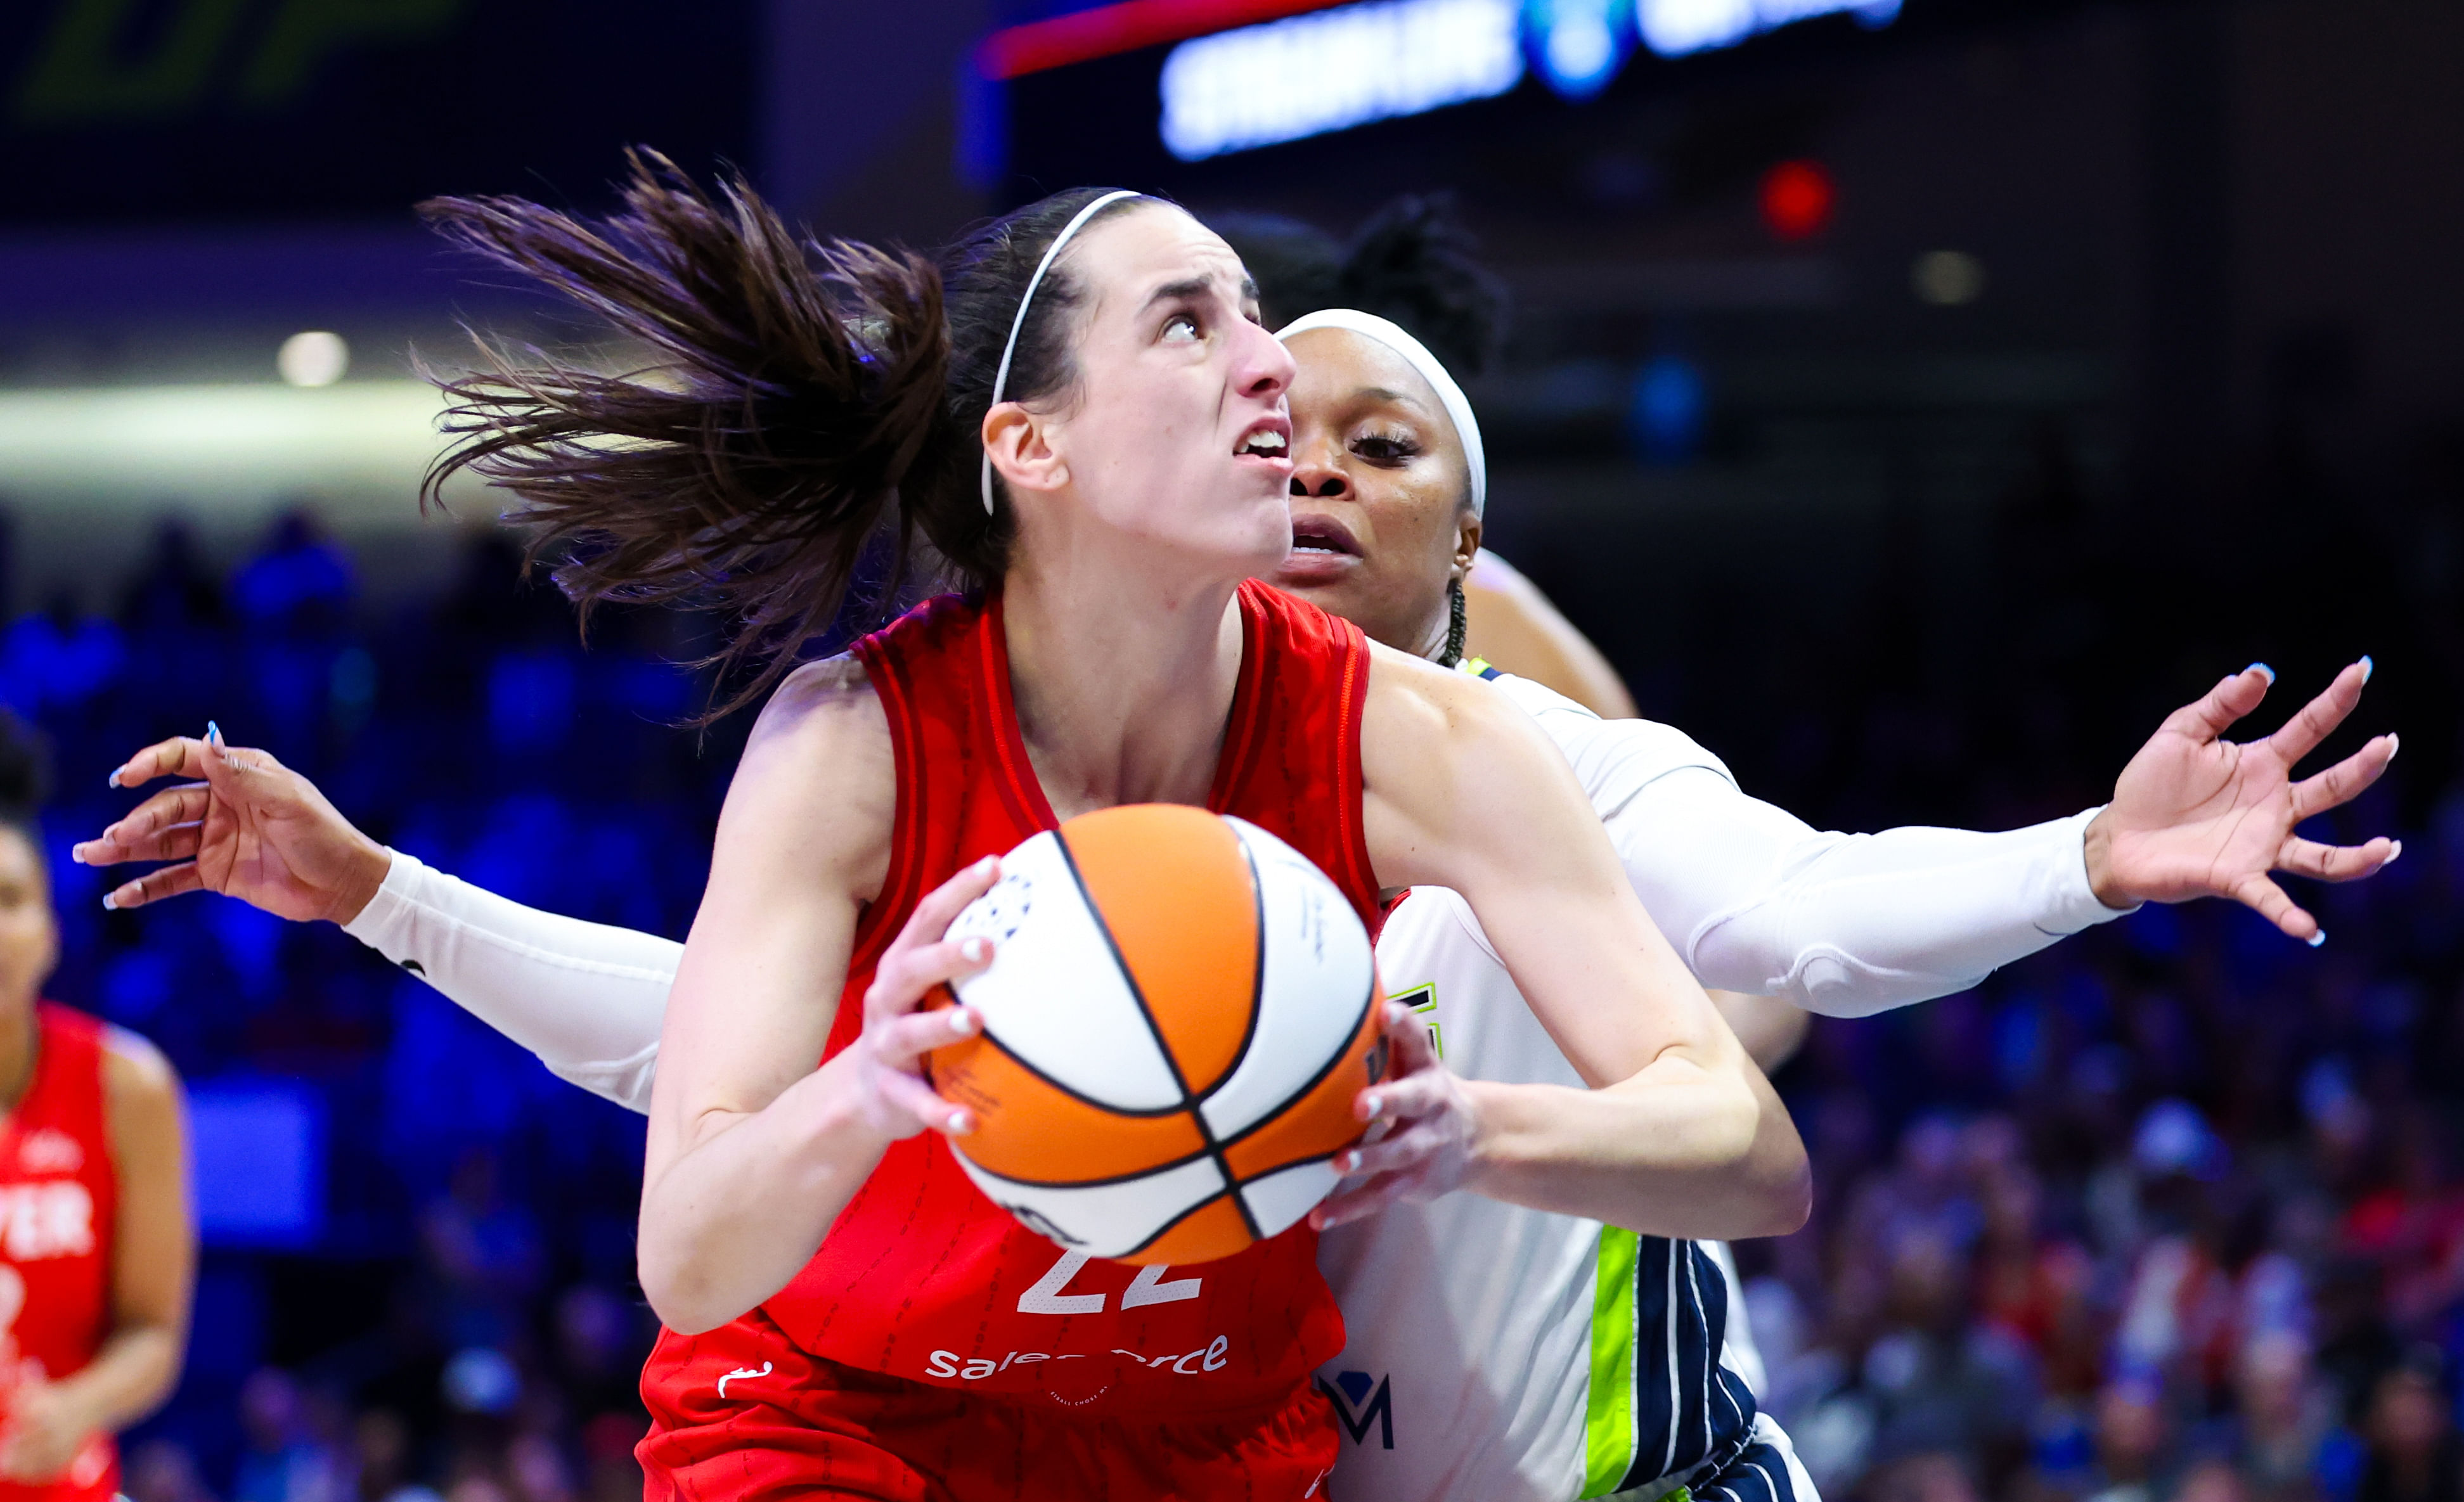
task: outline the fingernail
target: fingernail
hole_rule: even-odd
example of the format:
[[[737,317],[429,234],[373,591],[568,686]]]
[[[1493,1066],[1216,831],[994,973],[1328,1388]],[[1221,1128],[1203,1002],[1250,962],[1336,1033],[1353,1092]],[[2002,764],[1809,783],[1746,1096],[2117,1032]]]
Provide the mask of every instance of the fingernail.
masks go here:
[[[209,745],[218,751],[224,748],[224,739],[217,723],[209,720],[206,738]]]
[[[956,1035],[964,1036],[973,1034],[975,1030],[975,1022],[972,1014],[966,1008],[953,1008],[949,1014],[951,1032]]]
[[[101,900],[102,906],[107,910],[117,910],[118,906],[114,894],[106,893]]]
[[[2365,685],[2374,672],[2374,661],[2369,655],[2364,655],[2359,661],[2360,664],[2364,671]]]
[[[961,956],[969,964],[981,964],[988,956],[988,943],[980,937],[972,937],[962,941],[959,947]]]
[[[2400,749],[2400,738],[2395,732],[2390,732],[2387,737],[2389,743],[2388,759],[2390,762]]]
[[[2392,842],[2390,853],[2383,863],[2382,869],[2386,865],[2390,865],[2400,859],[2404,849],[2403,842],[2399,839]]]
[[[948,1119],[947,1128],[952,1134],[964,1135],[972,1133],[975,1129],[975,1121],[970,1112],[961,1109],[953,1112]]]
[[[1364,1102],[1372,1118],[1382,1115],[1383,1099],[1382,1095],[1373,1092],[1365,1097]]]
[[[84,857],[85,845],[82,843],[73,844],[71,853],[73,863],[85,864]]]
[[[2272,686],[2277,677],[2275,670],[2270,665],[2263,662],[2254,662],[2244,672],[2257,671],[2263,675]]]
[[[997,867],[999,858],[994,856],[987,856],[978,862],[975,869],[978,874],[988,874]]]
[[[2326,936],[2322,928],[2306,940],[2306,946],[2315,949],[2322,947],[2326,941]]]
[[[1340,1174],[1349,1175],[1357,1171],[1360,1164],[1360,1154],[1355,1150],[1349,1150],[1342,1154],[1337,1165]]]
[[[107,779],[107,786],[116,789],[121,786],[121,777],[126,770],[125,765],[123,764],[111,772]]]

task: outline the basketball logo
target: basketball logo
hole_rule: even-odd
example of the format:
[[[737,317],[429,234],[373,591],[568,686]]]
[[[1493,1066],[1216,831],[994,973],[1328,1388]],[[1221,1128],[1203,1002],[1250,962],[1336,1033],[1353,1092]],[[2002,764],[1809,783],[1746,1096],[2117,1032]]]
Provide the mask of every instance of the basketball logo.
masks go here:
[[[1001,881],[951,925],[950,937],[988,936],[999,944],[993,965],[958,989],[984,1020],[982,1032],[931,1056],[935,1088],[978,1114],[979,1129],[952,1144],[976,1186],[1032,1230],[1066,1248],[1132,1263],[1198,1263],[1228,1255],[1294,1225],[1335,1186],[1331,1158],[1361,1137],[1353,1101],[1384,1068],[1373,952],[1362,924],[1326,876],[1284,841],[1247,822],[1179,805],[1137,805],[1099,811],[1033,837],[1004,858]]]

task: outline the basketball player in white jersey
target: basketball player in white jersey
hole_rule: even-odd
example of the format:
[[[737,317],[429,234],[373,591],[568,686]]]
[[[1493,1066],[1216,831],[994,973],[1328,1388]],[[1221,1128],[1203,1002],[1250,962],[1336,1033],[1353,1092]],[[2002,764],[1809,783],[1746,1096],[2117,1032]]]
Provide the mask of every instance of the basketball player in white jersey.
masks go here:
[[[1458,898],[1422,888],[1398,903],[1377,946],[1381,974],[1434,1024],[1448,1071],[1429,1073],[1399,1131],[1361,1151],[1358,1175],[1327,1205],[1324,1264],[1346,1311],[1352,1344],[1323,1376],[1352,1432],[1335,1488],[1346,1500],[1661,1495],[1682,1486],[1739,1502],[1811,1502],[1812,1491],[1726,1349],[1727,1285],[1706,1250],[1446,1191],[1484,1149],[1478,1098],[1485,1081],[1583,1083],[1539,1027]],[[2288,773],[2357,703],[2366,669],[2358,665],[2268,742],[2234,748],[2218,737],[2266,692],[2264,671],[2238,673],[2173,717],[2131,764],[2107,809],[2005,835],[1909,828],[1865,838],[1823,834],[1738,792],[1720,762],[1676,730],[1639,720],[1606,721],[1531,683],[1494,676],[1564,751],[1605,820],[1642,901],[1705,986],[1781,995],[1811,1011],[1856,1016],[1967,988],[1994,968],[2145,901],[2225,894],[2252,903],[2298,939],[2318,929],[2268,879],[2271,868],[2339,881],[2371,874],[2395,855],[2388,840],[2335,851],[2294,838],[2293,824],[2358,795],[2394,753],[2390,736],[2304,784]],[[187,860],[120,887],[108,900],[123,907],[207,886],[296,919],[329,917],[538,1054],[560,1076],[639,1110],[647,1100],[675,944],[524,909],[370,842],[269,755],[184,739],[147,749],[114,776],[130,787],[170,772],[208,781],[157,795],[77,854],[81,860]],[[1487,483],[1471,409],[1433,357],[1383,319],[1331,314],[1287,329],[1302,373],[1293,392],[1296,555],[1277,582],[1353,620],[1379,641],[1443,660],[1461,655],[1460,581],[1476,560]]]

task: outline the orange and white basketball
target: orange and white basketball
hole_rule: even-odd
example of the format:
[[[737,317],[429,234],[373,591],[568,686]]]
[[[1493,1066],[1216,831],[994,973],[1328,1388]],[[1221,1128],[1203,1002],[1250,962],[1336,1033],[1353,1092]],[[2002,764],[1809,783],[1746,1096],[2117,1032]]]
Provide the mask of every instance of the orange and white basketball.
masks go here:
[[[1088,814],[1030,838],[1004,857],[1001,881],[952,924],[951,938],[984,935],[998,946],[992,966],[958,988],[984,1021],[981,1034],[933,1053],[930,1078],[942,1096],[978,1113],[979,1129],[953,1143],[962,1165],[987,1196],[1063,1247],[1126,1262],[1192,1264],[1229,1255],[1301,1220],[1337,1183],[1331,1160],[1362,1136],[1353,1102],[1384,1069],[1373,948],[1364,927],[1331,881],[1284,841],[1245,821],[1181,805],[1132,805]]]

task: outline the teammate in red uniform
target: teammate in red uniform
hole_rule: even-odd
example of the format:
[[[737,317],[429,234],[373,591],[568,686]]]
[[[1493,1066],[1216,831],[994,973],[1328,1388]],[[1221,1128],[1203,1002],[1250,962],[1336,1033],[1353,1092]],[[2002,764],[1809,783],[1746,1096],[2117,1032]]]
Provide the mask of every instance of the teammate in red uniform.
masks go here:
[[[178,1376],[193,1281],[194,1239],[187,1196],[181,1093],[175,1073],[153,1046],[78,1012],[36,999],[56,960],[57,932],[36,819],[39,759],[31,733],[0,710],[0,1502],[79,1502],[115,1496],[120,1475],[113,1434],[158,1405]]]
[[[1391,1020],[1406,1076],[1363,1093],[1361,1115],[1398,1128],[1342,1165],[1366,1177],[1425,1167],[1423,1181],[1685,1235],[1773,1233],[1802,1221],[1804,1155],[1783,1110],[1641,910],[1563,759],[1486,685],[1366,642],[1353,627],[1252,584],[1289,550],[1288,356],[1255,320],[1254,292],[1226,246],[1177,207],[1132,194],[1063,193],[992,225],[935,266],[842,245],[812,263],[759,203],[644,173],[619,221],[591,227],[515,200],[444,204],[436,211],[472,245],[568,292],[658,352],[650,381],[549,366],[456,383],[461,464],[514,489],[567,560],[559,577],[579,598],[715,602],[738,623],[726,658],[762,665],[742,698],[779,684],[746,749],[719,826],[710,884],[672,993],[652,1112],[639,1249],[643,1286],[668,1327],[644,1381],[655,1426],[643,1449],[653,1496],[1298,1498],[1316,1491],[1334,1452],[1330,1412],[1308,1380],[1341,1337],[1308,1227],[1203,1267],[1142,1271],[1067,1255],[974,1193],[942,1140],[972,1124],[919,1076],[925,1050],[976,1025],[966,1009],[921,1012],[926,994],[991,957],[941,938],[953,915],[994,882],[1000,851],[1076,812],[1159,799],[1237,811],[1308,853],[1370,920],[1380,890],[1431,882],[1465,895],[1521,986],[1592,1085],[1474,1116],[1407,1012]],[[920,535],[977,593],[934,603],[831,661],[795,668],[793,650],[829,622],[868,544]]]

